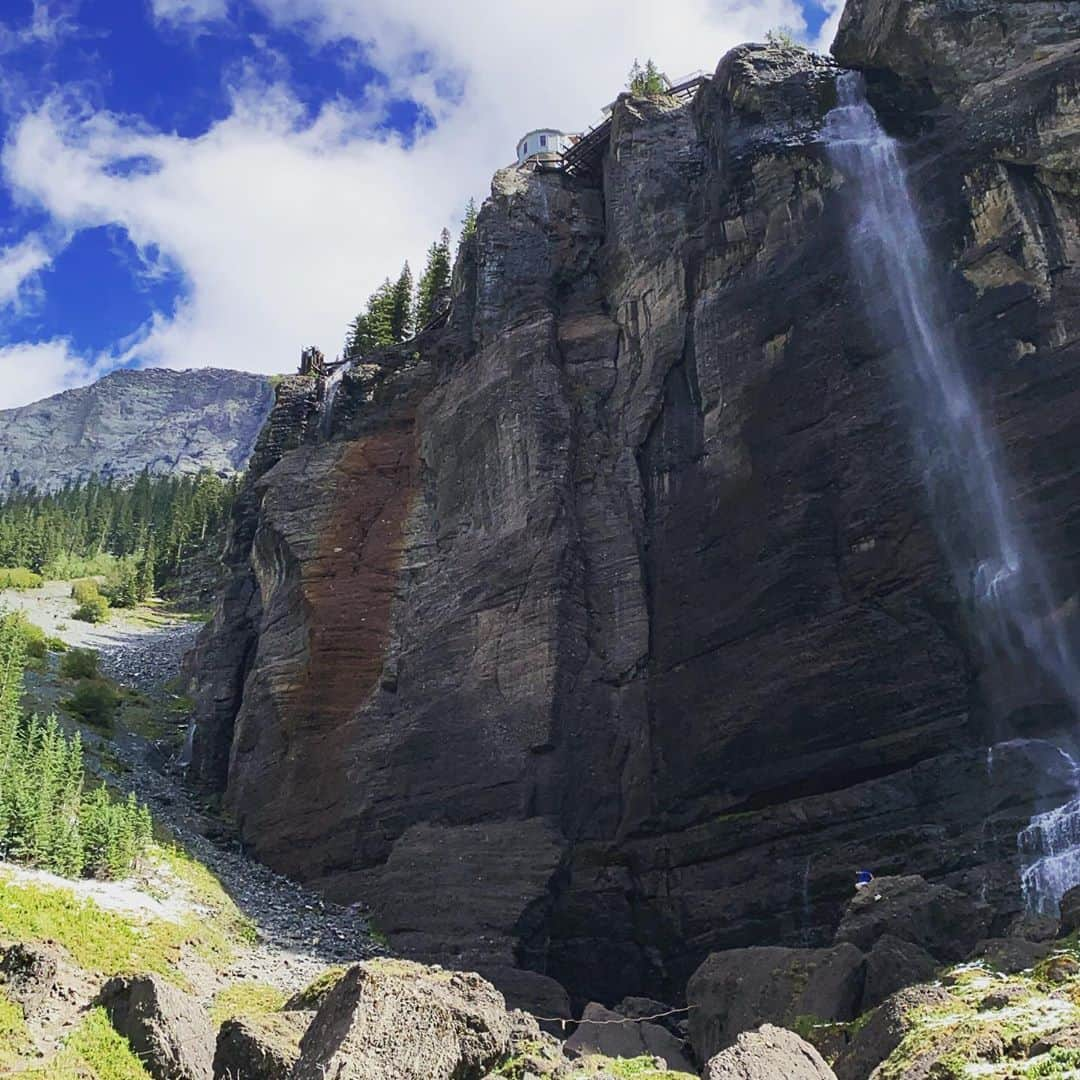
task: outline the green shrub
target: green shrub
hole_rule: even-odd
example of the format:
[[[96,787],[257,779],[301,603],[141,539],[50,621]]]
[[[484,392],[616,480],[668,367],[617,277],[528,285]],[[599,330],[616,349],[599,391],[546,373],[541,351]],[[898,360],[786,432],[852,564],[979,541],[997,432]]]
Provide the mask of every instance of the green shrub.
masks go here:
[[[109,601],[103,596],[99,595],[80,604],[74,613],[73,617],[78,620],[94,624],[107,621],[109,612]]]
[[[79,604],[85,603],[101,595],[99,586],[97,581],[91,578],[84,578],[84,579],[73,581],[71,589],[71,597]]]
[[[98,654],[95,650],[86,648],[75,648],[62,657],[59,668],[60,674],[66,678],[87,679],[97,678],[99,674],[98,663]]]
[[[766,34],[766,42],[772,45],[788,48],[799,48],[800,46],[792,29],[786,26],[780,26],[770,29]]]
[[[84,557],[63,554],[57,555],[44,566],[42,572],[48,580],[71,581],[77,579],[107,576],[115,565],[116,557],[109,553],[100,553],[94,556]]]
[[[11,627],[13,631],[20,635],[25,655],[32,660],[42,660],[46,657],[48,650],[47,638],[43,630],[31,622],[20,612],[13,612],[3,617],[3,622]]]
[[[16,589],[21,590],[42,588],[44,580],[42,576],[26,568],[20,567],[0,569],[0,589]]]
[[[71,696],[63,702],[64,708],[86,722],[99,727],[108,728],[111,724],[120,701],[120,696],[115,686],[104,678],[86,678],[80,680]]]
[[[1080,1066],[1080,1050],[1070,1048],[1054,1047],[1043,1061],[1038,1062],[1028,1068],[1024,1075],[1029,1080],[1064,1080],[1068,1077],[1075,1075],[1075,1069]]]

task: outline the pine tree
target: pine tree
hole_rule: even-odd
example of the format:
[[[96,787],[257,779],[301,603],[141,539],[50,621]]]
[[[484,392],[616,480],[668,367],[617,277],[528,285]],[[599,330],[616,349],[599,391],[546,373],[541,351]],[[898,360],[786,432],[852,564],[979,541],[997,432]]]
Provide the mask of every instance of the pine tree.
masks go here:
[[[416,320],[418,329],[422,329],[434,318],[442,302],[449,292],[451,275],[450,236],[449,231],[444,228],[438,242],[432,244],[428,251],[426,265],[417,285]]]
[[[461,232],[459,237],[458,250],[475,234],[478,220],[478,211],[475,200],[471,197],[466,205],[465,212],[461,226]]]
[[[155,574],[156,552],[154,540],[150,537],[144,549],[139,566],[135,590],[135,597],[138,603],[143,603],[153,595],[155,582]]]
[[[401,343],[411,336],[414,328],[413,291],[413,277],[407,260],[392,290],[392,300],[390,312],[390,337],[392,343]]]
[[[652,59],[648,59],[643,68],[636,58],[629,73],[627,87],[630,93],[637,96],[650,97],[656,97],[664,95],[668,89],[668,84]]]

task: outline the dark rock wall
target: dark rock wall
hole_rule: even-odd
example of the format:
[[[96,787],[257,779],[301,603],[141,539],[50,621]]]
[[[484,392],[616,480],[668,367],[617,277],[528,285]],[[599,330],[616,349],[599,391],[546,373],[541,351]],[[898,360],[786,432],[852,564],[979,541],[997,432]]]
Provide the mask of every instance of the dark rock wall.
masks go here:
[[[1051,701],[1003,702],[975,656],[959,599],[930,528],[893,377],[891,342],[880,339],[848,269],[844,182],[829,168],[816,132],[834,97],[832,64],[798,50],[746,46],[732,52],[690,106],[620,99],[601,178],[502,170],[455,271],[455,302],[446,326],[345,376],[326,440],[309,433],[250,485],[234,530],[234,582],[200,647],[196,774],[221,789],[259,857],[341,899],[367,899],[378,926],[401,951],[494,971],[516,965],[563,980],[579,996],[615,1001],[627,992],[678,990],[707,951],[736,945],[827,941],[858,866],[935,877],[986,896],[1005,920],[1018,906],[1016,836],[1040,798],[1057,801],[1036,744],[987,745],[1072,723]],[[1066,45],[976,73],[960,110],[922,92],[885,38],[871,50],[850,26],[884,14],[853,7],[843,58],[874,69],[872,90],[895,125],[923,133],[908,148],[932,246],[950,269],[948,307],[966,344],[979,394],[998,422],[1029,518],[1049,551],[1067,618],[1077,551],[1077,302],[1076,66]],[[954,17],[953,4],[923,4],[926,26]],[[289,428],[281,404],[268,430]]]

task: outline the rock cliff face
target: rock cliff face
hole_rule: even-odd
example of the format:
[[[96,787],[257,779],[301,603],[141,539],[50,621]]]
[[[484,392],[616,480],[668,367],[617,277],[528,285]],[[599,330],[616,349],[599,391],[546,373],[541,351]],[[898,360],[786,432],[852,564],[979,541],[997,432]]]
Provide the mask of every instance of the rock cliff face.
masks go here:
[[[894,342],[880,339],[847,264],[848,192],[820,146],[819,127],[835,99],[835,65],[801,50],[746,45],[728,55],[691,104],[620,98],[599,175],[502,170],[457,269],[447,325],[344,376],[326,437],[316,434],[319,387],[286,385],[234,525],[232,585],[194,660],[200,705],[194,771],[222,791],[258,857],[340,899],[364,899],[397,950],[481,970],[523,999],[553,992],[544,975],[599,1001],[680,987],[708,951],[756,943],[828,943],[858,867],[925,876],[984,896],[1004,923],[1019,910],[1016,837],[1041,798],[1062,803],[1034,737],[1073,723],[1054,700],[1003,704],[991,689],[929,521],[891,368]],[[837,50],[845,65],[864,67],[885,122],[918,135],[907,147],[932,249],[949,270],[947,305],[1057,581],[1072,582],[1080,560],[1080,400],[1076,4],[857,2],[848,9]],[[1062,585],[1063,619],[1076,604]]]
[[[20,408],[0,411],[0,494],[30,488],[48,492],[95,475],[118,479],[130,478],[148,468],[153,474],[186,474],[209,470],[226,476],[243,470],[274,399],[269,379],[263,376],[212,369],[186,371],[150,370],[114,372],[89,387],[72,390]]]

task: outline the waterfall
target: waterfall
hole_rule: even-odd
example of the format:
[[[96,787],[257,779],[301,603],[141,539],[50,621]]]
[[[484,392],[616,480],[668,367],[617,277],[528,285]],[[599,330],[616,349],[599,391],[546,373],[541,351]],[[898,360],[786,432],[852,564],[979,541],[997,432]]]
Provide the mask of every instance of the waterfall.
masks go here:
[[[853,262],[878,337],[894,351],[899,384],[910,401],[916,451],[937,532],[961,596],[969,603],[988,664],[1037,691],[1051,688],[1078,712],[1080,677],[1064,626],[1057,616],[1043,560],[1019,518],[997,439],[982,415],[964,372],[959,347],[939,298],[944,295],[945,277],[936,270],[924,237],[898,144],[884,132],[866,98],[861,75],[846,72],[837,80],[838,104],[828,115],[822,133],[829,159],[846,179],[857,200],[856,220],[849,236]],[[1025,895],[1034,908],[1054,908],[1064,889],[1080,882],[1080,797],[1035,818],[1019,837]]]
[[[811,939],[812,935],[811,926],[812,912],[810,888],[812,856],[808,856],[803,871],[801,881],[801,920],[802,924],[801,933],[803,947],[809,947],[812,943]]]
[[[328,376],[324,387],[322,413],[320,417],[320,432],[324,440],[328,438],[331,430],[334,403],[346,365],[342,364]]]

